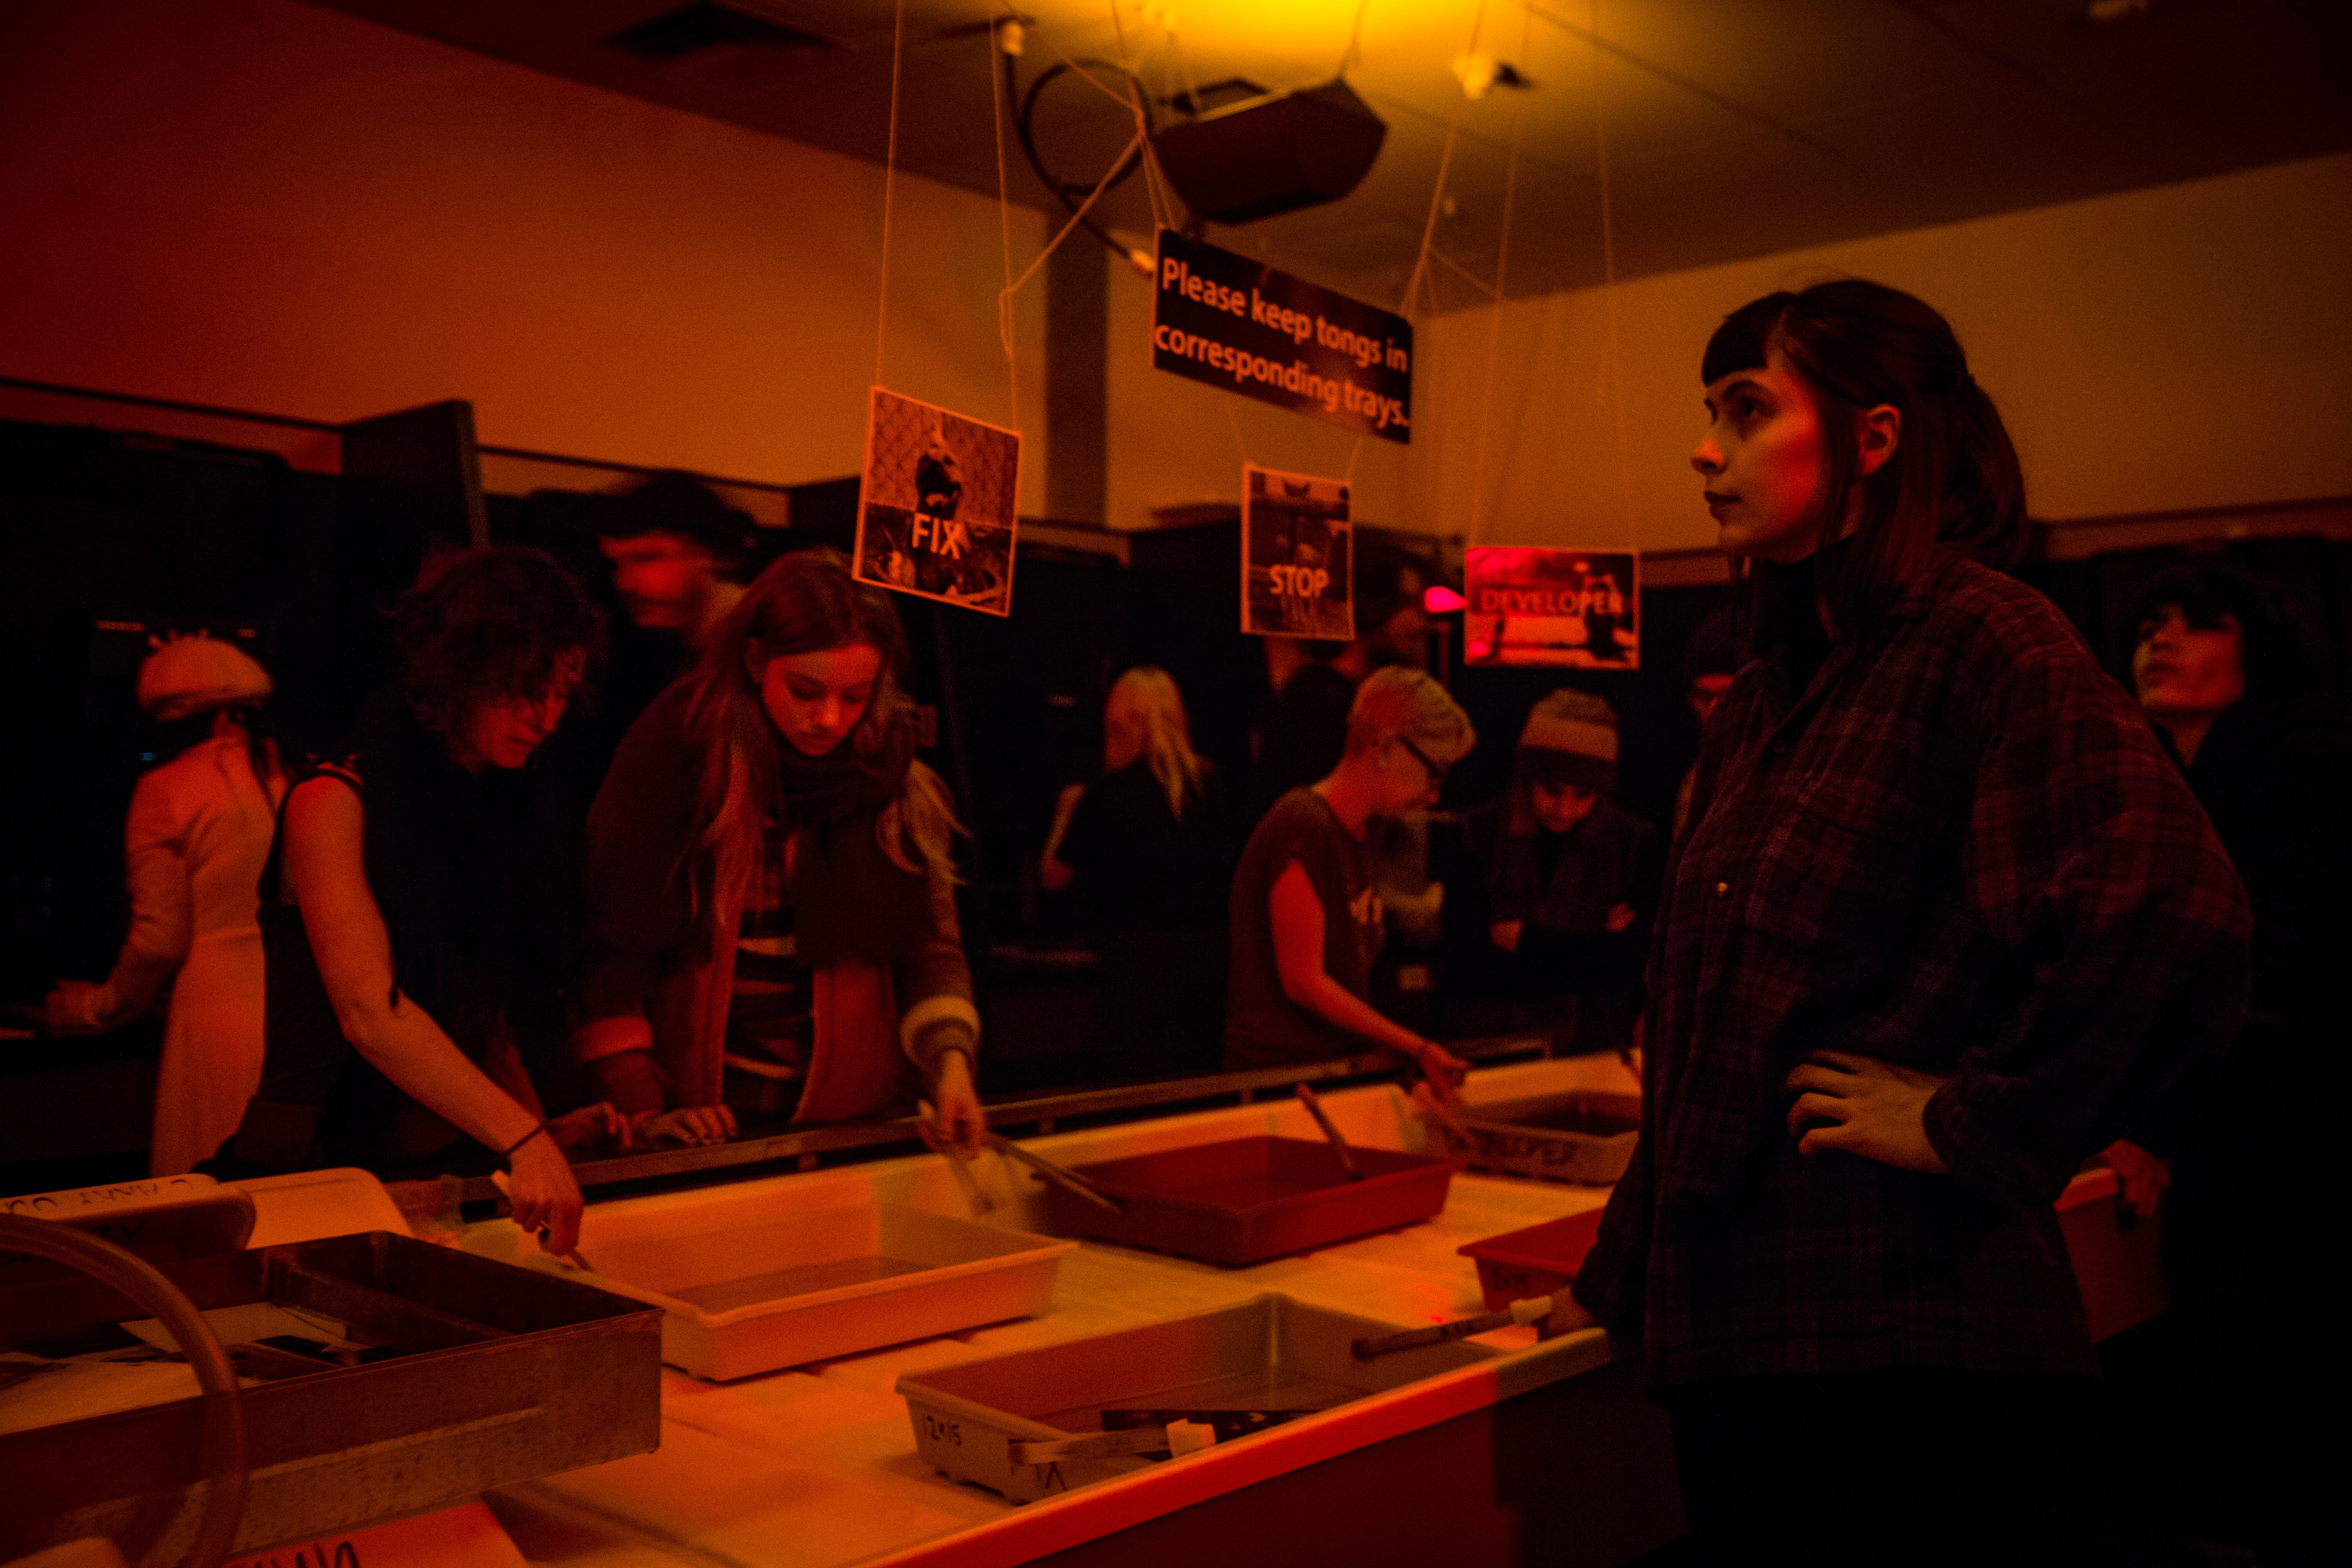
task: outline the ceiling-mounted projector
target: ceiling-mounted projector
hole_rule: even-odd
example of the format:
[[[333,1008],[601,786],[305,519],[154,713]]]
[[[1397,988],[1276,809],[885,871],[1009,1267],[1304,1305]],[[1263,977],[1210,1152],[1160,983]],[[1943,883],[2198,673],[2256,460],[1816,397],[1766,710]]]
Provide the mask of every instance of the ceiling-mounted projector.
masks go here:
[[[1351,193],[1372,166],[1385,137],[1385,125],[1341,79],[1322,86],[1251,99],[1158,131],[1152,140],[1160,166],[1192,214],[1217,224],[1237,225],[1339,199]]]

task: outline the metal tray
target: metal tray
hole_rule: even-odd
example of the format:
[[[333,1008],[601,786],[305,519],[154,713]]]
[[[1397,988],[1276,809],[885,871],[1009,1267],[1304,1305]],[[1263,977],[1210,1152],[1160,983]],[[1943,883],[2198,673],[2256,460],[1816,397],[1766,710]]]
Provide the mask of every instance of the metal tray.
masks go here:
[[[1640,1120],[1639,1095],[1580,1090],[1572,1092],[1472,1107],[1465,1121],[1473,1138],[1467,1159],[1474,1167],[1507,1173],[1596,1185],[1612,1184],[1622,1176],[1633,1152]]]
[[[1550,1295],[1571,1280],[1594,1242],[1605,1205],[1597,1205],[1584,1212],[1465,1245],[1456,1251],[1475,1261],[1486,1309],[1496,1312],[1518,1300]]]
[[[1077,1244],[895,1205],[871,1204],[772,1217],[752,1225],[584,1243],[592,1271],[572,1276],[663,1309],[662,1358],[698,1377],[723,1381],[1041,1312],[1049,1307],[1059,1258]]]
[[[248,1386],[243,1394],[251,1484],[235,1552],[243,1554],[458,1502],[496,1487],[654,1449],[659,1443],[659,1314],[638,1302],[583,1285],[378,1231],[156,1265],[202,1310],[268,1302],[347,1325],[349,1339],[395,1350],[366,1364],[332,1365]],[[112,1537],[136,1560],[179,1562],[197,1526],[201,1400],[189,1398],[10,1433],[0,1441],[0,1560],[90,1534]],[[97,1280],[77,1276],[0,1286],[0,1334],[12,1348],[55,1353],[109,1336],[148,1313]]]
[[[1458,1342],[1430,1346],[1362,1361],[1351,1353],[1354,1339],[1394,1331],[1396,1326],[1302,1304],[1282,1294],[1268,1293],[1220,1310],[901,1375],[896,1388],[907,1399],[919,1454],[946,1474],[1025,1501],[1161,1462],[1139,1457],[1065,1458],[1045,1464],[1017,1463],[1013,1445],[1103,1431],[1106,1410],[1258,1412],[1325,1409],[1493,1356],[1492,1349]]]
[[[1164,1151],[1076,1167],[1088,1181],[1126,1205],[1118,1215],[1054,1185],[1045,1194],[1054,1229],[1231,1266],[1243,1266],[1429,1218],[1444,1209],[1453,1162],[1375,1148],[1357,1148],[1352,1154],[1364,1180],[1350,1181],[1328,1143],[1260,1135]]]

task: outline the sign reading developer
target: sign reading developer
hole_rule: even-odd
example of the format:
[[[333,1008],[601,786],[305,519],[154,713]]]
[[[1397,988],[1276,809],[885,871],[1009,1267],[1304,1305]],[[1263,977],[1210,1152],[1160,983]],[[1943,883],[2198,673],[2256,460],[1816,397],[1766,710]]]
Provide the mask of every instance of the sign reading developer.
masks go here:
[[[1153,367],[1402,444],[1410,443],[1412,326],[1405,319],[1312,285],[1270,267],[1163,229],[1160,231],[1153,333]]]
[[[1470,547],[1465,555],[1465,664],[1638,668],[1640,664],[1638,556],[1634,552],[1518,547]]]

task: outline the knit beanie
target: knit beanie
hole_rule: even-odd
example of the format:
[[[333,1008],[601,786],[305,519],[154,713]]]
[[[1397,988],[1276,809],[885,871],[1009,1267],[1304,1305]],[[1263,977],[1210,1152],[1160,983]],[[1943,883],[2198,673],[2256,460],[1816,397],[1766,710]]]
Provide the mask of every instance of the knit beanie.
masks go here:
[[[1519,777],[1527,782],[1572,785],[1605,795],[1614,782],[1618,753],[1617,715],[1604,700],[1578,690],[1562,688],[1538,701],[1529,713],[1518,742],[1516,763]]]
[[[135,694],[141,708],[159,721],[167,722],[225,707],[252,705],[272,693],[271,678],[257,661],[228,643],[200,634],[164,640],[140,666]]]

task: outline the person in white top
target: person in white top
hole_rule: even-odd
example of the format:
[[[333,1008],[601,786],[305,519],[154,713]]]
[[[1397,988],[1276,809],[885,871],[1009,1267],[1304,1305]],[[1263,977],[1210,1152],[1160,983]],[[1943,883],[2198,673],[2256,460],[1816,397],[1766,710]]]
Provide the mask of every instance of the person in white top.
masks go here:
[[[255,731],[254,716],[272,691],[270,678],[258,663],[226,641],[200,636],[165,640],[140,668],[139,703],[163,728],[165,747],[184,747],[140,778],[127,816],[125,847],[131,917],[129,934],[105,982],[62,981],[45,1001],[48,1023],[62,1033],[111,1028],[146,1014],[167,982],[172,987],[156,1093],[148,1172],[158,1176],[187,1173],[236,1128],[258,1082],[263,1060],[264,962],[257,920],[257,887],[287,782],[273,742]]]

